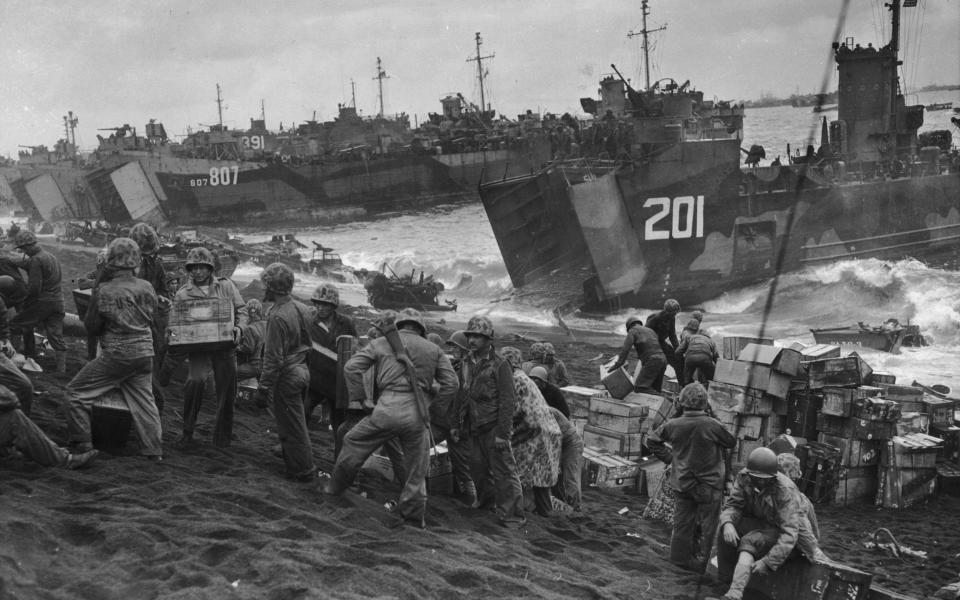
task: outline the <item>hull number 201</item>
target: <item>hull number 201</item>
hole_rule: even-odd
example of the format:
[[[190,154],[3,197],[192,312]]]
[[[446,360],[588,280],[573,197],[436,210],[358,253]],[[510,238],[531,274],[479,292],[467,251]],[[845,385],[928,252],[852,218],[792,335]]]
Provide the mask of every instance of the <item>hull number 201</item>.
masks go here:
[[[657,211],[645,221],[644,232],[644,240],[658,240],[696,238],[703,237],[704,233],[704,195],[697,196],[682,196],[674,198],[662,197],[649,198],[643,203],[643,208],[653,208]]]

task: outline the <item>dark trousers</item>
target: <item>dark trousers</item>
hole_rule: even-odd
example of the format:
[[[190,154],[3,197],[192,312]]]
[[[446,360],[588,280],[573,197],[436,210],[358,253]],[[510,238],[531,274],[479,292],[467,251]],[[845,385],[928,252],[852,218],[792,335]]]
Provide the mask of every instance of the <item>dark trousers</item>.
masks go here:
[[[683,377],[684,385],[696,381],[706,386],[712,381],[715,373],[715,364],[711,356],[703,353],[699,353],[689,354],[684,357],[683,366]]]
[[[454,441],[450,436],[450,431],[435,424],[430,424],[435,445],[446,441],[454,479],[457,489],[462,492],[467,489],[468,485],[473,482],[471,472],[472,446],[470,437],[461,437],[459,442]]]
[[[676,355],[676,349],[670,346],[661,346],[665,356],[666,361],[673,369],[679,384],[681,388],[688,382],[685,378],[684,373],[684,362],[683,358]]]
[[[59,447],[50,440],[42,430],[19,409],[14,409],[0,412],[0,447],[5,447],[13,446],[20,450],[25,456],[44,466],[59,466],[65,464],[69,455],[67,450]]]
[[[641,370],[635,381],[635,391],[640,392],[661,391],[663,379],[667,364],[666,359],[662,354],[655,354],[641,361]]]
[[[312,476],[315,471],[311,444],[306,424],[303,408],[310,377],[306,364],[302,363],[282,370],[273,395],[274,410],[283,458],[288,476],[294,478],[304,478]]]
[[[67,347],[63,338],[63,320],[65,315],[63,301],[34,301],[34,303],[24,302],[24,309],[16,314],[9,322],[10,330],[21,334],[23,339],[23,354],[29,358],[36,358],[36,347],[33,332],[37,327],[43,327],[51,347],[56,351],[65,351]]]
[[[757,560],[765,556],[777,541],[780,533],[779,529],[761,520],[750,517],[742,517],[736,525],[736,529],[741,538],[737,545],[728,544],[723,538],[722,532],[717,531],[717,543],[718,577],[721,582],[729,583],[733,578],[733,574],[741,551],[748,552]]]
[[[678,564],[684,564],[698,553],[702,560],[709,559],[716,532],[722,498],[722,491],[704,483],[699,483],[689,490],[677,493],[674,512],[674,524],[671,537],[670,560]],[[695,547],[695,538],[698,524],[701,532],[699,548]]]
[[[184,387],[184,414],[183,433],[189,435],[193,433],[204,394],[204,385],[211,368],[213,372],[217,402],[217,409],[213,439],[214,445],[223,447],[229,445],[232,437],[233,414],[237,390],[237,369],[234,348],[224,350],[203,352],[193,352],[189,354],[189,368],[188,377]]]
[[[581,482],[583,442],[581,437],[574,432],[563,437],[561,455],[561,472],[557,483],[552,490],[555,495],[575,509],[581,507]]]
[[[501,514],[501,520],[506,523],[518,523],[524,521],[523,496],[522,486],[519,479],[516,462],[510,444],[503,450],[498,450],[495,446],[496,429],[492,426],[489,430],[474,434],[472,438],[473,462],[473,478],[477,489],[478,503],[482,505],[494,499]]]
[[[11,390],[17,397],[20,403],[22,412],[29,417],[31,410],[34,389],[30,380],[11,360],[0,353],[0,384]]]

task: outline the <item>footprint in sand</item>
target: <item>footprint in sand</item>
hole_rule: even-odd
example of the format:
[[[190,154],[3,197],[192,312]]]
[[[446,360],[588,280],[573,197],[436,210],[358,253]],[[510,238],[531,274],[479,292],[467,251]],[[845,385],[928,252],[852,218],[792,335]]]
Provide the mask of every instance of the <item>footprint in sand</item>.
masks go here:
[[[485,579],[475,572],[466,570],[456,570],[443,575],[444,580],[451,585],[455,587],[468,589],[483,586],[485,583]]]
[[[210,567],[213,567],[218,565],[231,554],[235,552],[236,548],[227,544],[215,544],[202,552],[199,556],[199,560],[204,564]]]
[[[92,545],[103,541],[107,538],[104,531],[92,525],[68,521],[60,522],[59,532],[61,537],[71,544],[77,546],[83,546]]]

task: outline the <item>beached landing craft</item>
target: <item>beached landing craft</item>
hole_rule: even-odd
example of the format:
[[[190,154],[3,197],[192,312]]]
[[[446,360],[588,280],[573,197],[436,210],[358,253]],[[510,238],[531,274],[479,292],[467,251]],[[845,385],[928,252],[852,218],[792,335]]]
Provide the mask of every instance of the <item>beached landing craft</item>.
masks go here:
[[[756,167],[765,152],[758,145],[747,150],[746,166],[740,167],[743,108],[703,100],[703,94],[669,80],[635,91],[620,77],[601,80],[600,101],[581,100],[596,119],[580,132],[583,159],[555,161],[532,175],[500,179],[490,175],[480,187],[480,194],[514,287],[542,285],[557,295],[577,294],[588,311],[608,311],[630,306],[657,306],[670,296],[688,305],[770,278],[778,271],[844,259],[913,257],[935,265],[956,268],[960,262],[960,168],[949,130],[919,139],[939,139],[940,145],[922,146],[916,133],[923,123],[923,105],[907,106],[897,75],[901,1],[889,3],[893,24],[891,41],[881,48],[862,47],[851,39],[832,42],[839,73],[837,118],[828,124],[824,118],[820,148],[789,156],[789,164]],[[785,247],[782,266],[777,264],[778,248]]]

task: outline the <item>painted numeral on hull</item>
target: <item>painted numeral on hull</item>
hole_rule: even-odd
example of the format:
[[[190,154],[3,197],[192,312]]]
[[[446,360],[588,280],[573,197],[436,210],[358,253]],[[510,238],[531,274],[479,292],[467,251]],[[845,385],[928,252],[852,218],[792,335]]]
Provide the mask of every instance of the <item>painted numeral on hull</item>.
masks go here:
[[[209,183],[211,186],[236,185],[238,180],[239,166],[233,166],[225,167],[214,167],[209,170]]]
[[[643,208],[654,208],[658,211],[647,219],[644,226],[644,239],[648,241],[674,239],[685,239],[695,237],[704,237],[704,195],[697,196],[683,196],[674,198],[662,197],[649,198],[643,203]],[[656,227],[662,221],[666,221],[660,228]]]

